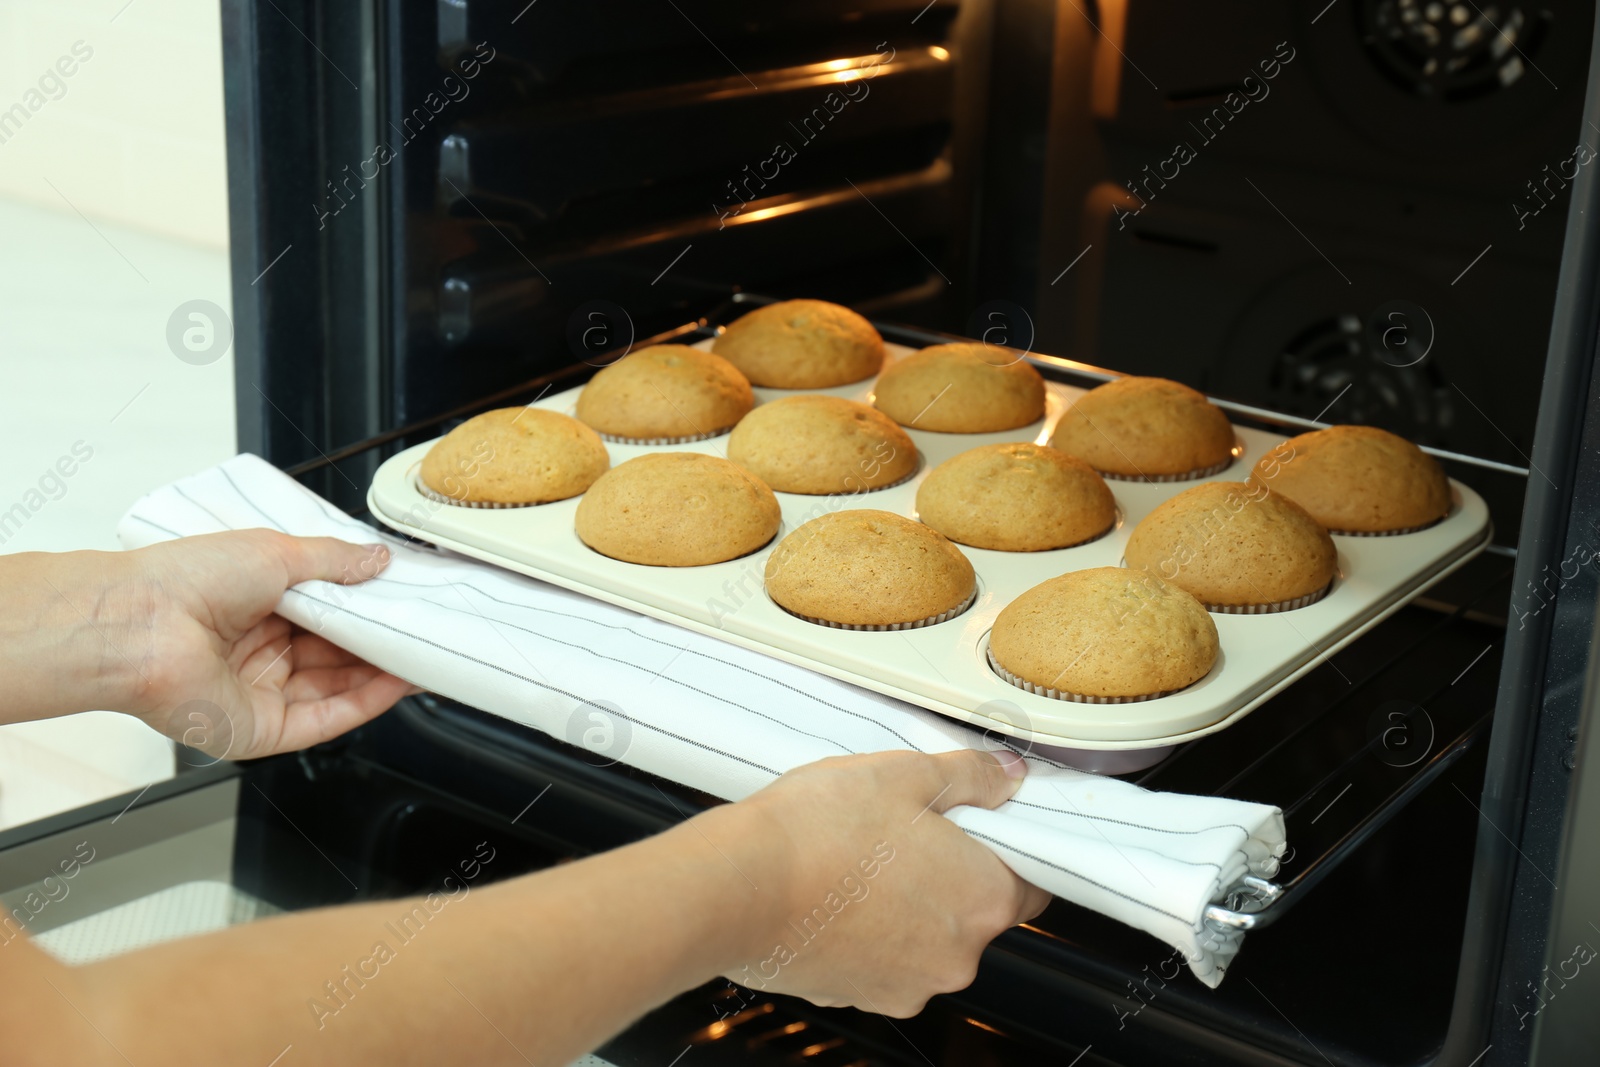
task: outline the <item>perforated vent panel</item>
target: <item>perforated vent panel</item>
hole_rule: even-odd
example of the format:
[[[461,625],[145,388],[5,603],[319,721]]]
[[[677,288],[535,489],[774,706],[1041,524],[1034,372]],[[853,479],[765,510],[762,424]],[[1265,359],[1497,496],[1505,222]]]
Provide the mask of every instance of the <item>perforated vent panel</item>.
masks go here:
[[[1363,41],[1380,70],[1401,88],[1417,95],[1454,103],[1500,91],[1527,76],[1547,35],[1550,12],[1522,4],[1453,2],[1434,0],[1366,0],[1353,9]]]

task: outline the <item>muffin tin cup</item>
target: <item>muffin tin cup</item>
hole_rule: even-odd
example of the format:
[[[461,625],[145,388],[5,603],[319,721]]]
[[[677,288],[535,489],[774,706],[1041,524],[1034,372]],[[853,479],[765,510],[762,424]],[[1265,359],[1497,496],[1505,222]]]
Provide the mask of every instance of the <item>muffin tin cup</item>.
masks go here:
[[[1114,532],[1118,527],[1120,515],[1114,517],[1112,523],[1098,533],[1069,544],[1036,549],[1003,549],[968,543],[946,535],[952,542],[964,548],[973,548],[985,551],[1005,552],[1014,555],[1024,555],[1047,552],[1062,551],[1094,543]]]
[[[542,506],[542,502],[509,502],[469,501],[459,500],[433,490],[424,484],[419,477],[415,482],[415,489],[421,496],[430,501],[450,506],[474,509],[516,509]]]
[[[1185,687],[1144,695],[1121,697],[1092,696],[1038,685],[1011,673],[999,664],[992,649],[988,648],[984,651],[988,664],[995,674],[1012,686],[1038,696],[1074,703],[1110,705],[1140,703],[1172,695],[1182,691]]]
[[[858,631],[878,632],[912,630],[934,625],[950,620],[966,612],[976,600],[978,593],[978,584],[974,583],[973,590],[959,606],[936,615],[921,620],[903,623],[881,624],[854,624],[842,623],[817,617],[807,616],[790,610],[774,600],[778,607],[794,617],[810,623],[835,629]]]
[[[1041,551],[1057,551],[1079,547],[1099,541],[1117,530],[1121,519],[1120,510],[1114,508],[1113,520],[1106,528],[1091,536],[1056,549],[1046,549]]]
[[[854,489],[844,489],[836,492],[816,493],[806,493],[772,487],[775,492],[800,498],[835,499],[865,496],[902,486],[914,478],[925,468],[919,453],[916,465],[904,476],[892,482],[866,488]]]
[[[818,494],[793,494],[801,496],[814,496],[826,498],[860,496],[895,488],[905,484],[920,473],[923,466],[919,455],[918,461],[908,473],[895,481],[878,486],[853,490],[847,489],[836,493]]]
[[[1326,597],[1332,588],[1332,582],[1319,590],[1296,598],[1268,604],[1226,605],[1204,604],[1205,609],[1212,613],[1235,615],[1263,615],[1295,610],[1316,603]]]
[[[731,426],[708,432],[684,436],[643,438],[633,438],[596,431],[603,441],[615,444],[641,446],[663,446],[689,444],[708,440],[728,434],[732,430]]]
[[[1429,529],[1444,521],[1449,516],[1445,516],[1425,524],[1388,531],[1349,531],[1333,529],[1327,530],[1330,534],[1353,537],[1376,538],[1391,537],[1414,533]]]
[[[1235,461],[1235,457],[1231,455],[1225,460],[1209,467],[1176,474],[1136,475],[1128,475],[1096,470],[1104,479],[1125,482],[1160,484],[1198,480],[1213,476],[1227,470]]]

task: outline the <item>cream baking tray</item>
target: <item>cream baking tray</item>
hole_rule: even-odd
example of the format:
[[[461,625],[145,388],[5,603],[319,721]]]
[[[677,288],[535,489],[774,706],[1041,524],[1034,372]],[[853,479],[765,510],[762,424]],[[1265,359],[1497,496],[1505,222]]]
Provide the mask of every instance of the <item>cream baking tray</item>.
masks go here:
[[[884,633],[836,629],[806,622],[780,609],[764,592],[763,569],[773,544],[807,520],[833,510],[872,507],[916,518],[915,497],[922,478],[943,460],[980,445],[1024,439],[1044,443],[1057,417],[1083,390],[1051,382],[1045,419],[1028,427],[998,434],[950,434],[909,430],[922,458],[919,470],[907,483],[874,492],[821,497],[778,493],[783,520],[775,542],[742,559],[696,568],[651,567],[613,560],[585,547],[573,531],[578,498],[524,508],[474,509],[431,502],[417,491],[417,468],[431,444],[416,445],[387,460],[376,473],[367,500],[375,517],[396,529],[445,548],[715,636],[989,729],[1054,749],[1050,755],[1086,769],[1121,773],[1152,765],[1174,745],[1226,728],[1485,547],[1492,533],[1487,506],[1472,489],[1452,481],[1452,509],[1446,520],[1419,532],[1389,537],[1335,536],[1338,574],[1327,597],[1302,609],[1265,615],[1212,614],[1220,636],[1221,656],[1207,677],[1176,694],[1137,703],[1098,705],[1057,700],[1025,692],[996,676],[986,661],[987,635],[999,610],[1024,590],[1068,570],[1120,564],[1132,528],[1159,503],[1197,483],[1108,482],[1118,504],[1118,523],[1108,535],[1078,547],[1034,553],[1009,553],[962,547],[978,573],[978,596],[967,612],[942,624]],[[1286,438],[1238,426],[1234,465],[1204,480],[1243,480],[1256,460]],[[665,447],[724,456],[727,435],[690,444],[658,447],[607,444],[613,465]],[[571,414],[579,389],[542,398],[534,406]],[[870,403],[873,382],[817,391]],[[790,392],[757,388],[758,404]],[[889,345],[891,360],[915,350]]]

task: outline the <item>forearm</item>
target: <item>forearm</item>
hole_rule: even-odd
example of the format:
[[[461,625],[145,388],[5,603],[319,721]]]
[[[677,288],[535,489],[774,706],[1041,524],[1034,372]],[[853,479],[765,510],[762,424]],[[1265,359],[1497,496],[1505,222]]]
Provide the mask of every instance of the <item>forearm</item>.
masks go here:
[[[295,1063],[564,1063],[599,1044],[639,1015],[682,991],[731,969],[753,949],[751,932],[773,928],[782,878],[764,852],[771,847],[747,813],[729,805],[642,843],[533,875],[465,892],[423,922],[404,923],[416,901],[387,901],[282,917],[140,952],[71,972],[84,1014],[133,1062],[189,1063],[269,1062],[291,1043]]]
[[[140,665],[148,645],[137,624],[136,583],[130,580],[124,554],[86,551],[60,554],[26,553],[0,555],[0,589],[6,590],[6,608],[0,619],[0,725],[98,709],[121,710],[140,686],[148,665]]]

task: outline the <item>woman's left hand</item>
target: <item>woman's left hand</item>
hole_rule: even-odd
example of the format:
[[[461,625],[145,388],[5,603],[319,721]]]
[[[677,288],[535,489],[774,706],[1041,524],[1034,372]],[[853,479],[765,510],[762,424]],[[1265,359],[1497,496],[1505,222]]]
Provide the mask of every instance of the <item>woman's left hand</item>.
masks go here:
[[[374,718],[417,688],[272,613],[288,587],[314,578],[347,585],[365,581],[380,572],[390,559],[382,545],[357,545],[330,538],[300,538],[260,529],[184,538],[121,554],[120,564],[128,583],[129,610],[146,632],[143,640],[131,633],[128,641],[140,654],[129,658],[138,675],[128,710],[170,738],[220,759],[255,758],[303,748],[331,739]]]

